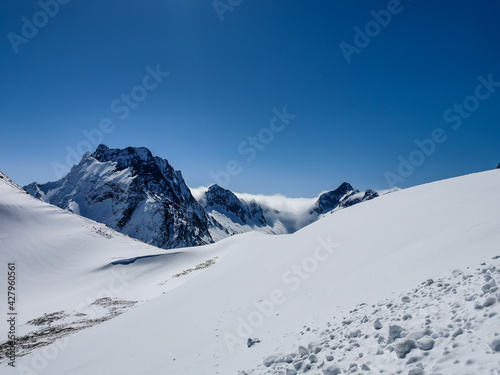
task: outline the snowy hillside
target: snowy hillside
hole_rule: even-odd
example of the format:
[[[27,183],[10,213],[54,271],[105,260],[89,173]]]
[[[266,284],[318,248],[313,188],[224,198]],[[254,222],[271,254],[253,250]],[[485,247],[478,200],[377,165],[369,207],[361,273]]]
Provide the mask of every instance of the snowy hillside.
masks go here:
[[[0,172],[0,261],[5,267],[1,283],[5,287],[7,263],[12,262],[17,264],[18,303],[18,334],[22,336],[22,351],[64,335],[99,323],[115,316],[133,306],[160,295],[180,284],[201,270],[212,265],[225,250],[221,246],[189,248],[181,253],[152,247],[113,230],[103,224],[95,222],[42,202],[32,197]],[[6,337],[7,325],[1,324],[0,338]],[[2,298],[0,305],[1,311],[7,311],[6,298]],[[36,337],[26,337],[31,331]]]
[[[38,349],[18,359],[18,366],[42,374],[239,374],[342,374],[356,372],[366,374],[498,374],[500,355],[498,315],[499,303],[498,297],[500,241],[500,196],[494,193],[500,188],[500,171],[495,170],[420,186],[386,195],[325,217],[291,235],[271,236],[258,233],[243,234],[197,249],[180,249],[155,258],[145,256],[158,254],[158,250],[113,234],[113,239],[104,238],[85,226],[89,222],[33,200],[3,184],[0,190],[2,226],[7,228],[7,258],[16,260],[25,285],[20,310],[44,312],[75,310],[79,299],[87,293],[96,293],[113,271],[131,273],[136,277],[117,297],[132,301],[161,294],[160,280],[166,280],[165,293],[118,316],[53,345]],[[192,270],[185,278],[188,282],[170,284],[177,261]],[[486,199],[477,195],[478,188],[492,192]],[[80,297],[72,297],[75,290]]]

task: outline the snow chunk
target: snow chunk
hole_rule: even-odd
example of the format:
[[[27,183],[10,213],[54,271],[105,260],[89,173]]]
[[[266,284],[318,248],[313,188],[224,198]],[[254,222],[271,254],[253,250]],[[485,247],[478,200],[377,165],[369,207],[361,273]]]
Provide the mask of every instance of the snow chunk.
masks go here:
[[[418,367],[416,367],[412,369],[408,372],[408,375],[424,375],[424,370]]]
[[[489,344],[489,345],[492,350],[496,352],[500,352],[500,339],[496,339]]]
[[[403,332],[403,328],[397,325],[392,325],[390,326],[389,327],[389,343],[392,342],[401,337],[401,332]]]
[[[329,366],[325,368],[322,370],[324,375],[337,375],[341,373],[342,372],[340,368],[338,366],[334,365],[329,365]]]
[[[425,351],[432,350],[434,346],[435,342],[432,338],[428,337],[424,337],[416,341],[417,342],[418,348]]]
[[[299,346],[298,351],[300,356],[307,356],[309,353],[308,349],[302,346]]]
[[[402,359],[406,357],[406,355],[416,348],[416,344],[414,340],[405,338],[398,341],[398,342],[395,346],[394,350],[395,350],[397,356]]]
[[[267,367],[270,367],[277,359],[279,357],[275,355],[271,355],[263,360],[263,364]]]

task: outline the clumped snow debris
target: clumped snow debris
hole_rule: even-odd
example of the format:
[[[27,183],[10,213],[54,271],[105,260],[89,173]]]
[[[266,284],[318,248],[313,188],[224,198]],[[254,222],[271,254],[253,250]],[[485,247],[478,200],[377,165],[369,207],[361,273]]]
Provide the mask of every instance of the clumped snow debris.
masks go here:
[[[240,375],[274,374],[279,375],[297,375],[308,373],[315,375],[364,374],[442,375],[471,374],[500,375],[500,290],[500,261],[495,264],[485,264],[473,271],[453,271],[450,276],[436,281],[429,279],[410,292],[392,300],[387,300],[371,306],[361,304],[351,311],[351,315],[343,318],[337,323],[330,322],[325,329],[316,331],[317,342],[308,344],[301,342],[301,335],[297,334],[297,350],[289,353],[275,353],[264,358],[262,363],[253,369],[239,372]]]

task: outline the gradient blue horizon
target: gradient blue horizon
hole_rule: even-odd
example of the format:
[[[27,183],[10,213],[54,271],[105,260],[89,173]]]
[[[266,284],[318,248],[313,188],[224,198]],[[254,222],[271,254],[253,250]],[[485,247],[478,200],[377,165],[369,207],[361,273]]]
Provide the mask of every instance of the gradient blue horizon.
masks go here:
[[[279,193],[292,197],[312,197],[345,181],[360,189],[388,189],[387,172],[398,175],[402,156],[406,161],[418,147],[414,141],[430,139],[435,129],[442,128],[446,138],[396,186],[403,188],[451,177],[495,168],[500,162],[500,87],[482,88],[475,104],[477,86],[491,74],[493,82],[500,82],[500,42],[499,3],[491,1],[470,2],[402,0],[387,25],[347,62],[339,45],[344,42],[354,46],[355,26],[363,30],[374,18],[372,13],[387,9],[391,1],[243,1],[220,18],[211,0],[77,2],[65,0],[42,28],[15,52],[8,33],[22,34],[23,16],[30,21],[42,9],[39,3],[6,1],[0,4],[1,61],[0,169],[20,185],[56,180],[54,163],[66,164],[69,148],[74,150],[86,140],[83,131],[93,132],[106,117],[112,121],[99,141],[111,148],[146,147],[181,171],[190,187],[214,184],[213,174],[227,169],[228,162],[234,161],[239,169],[226,186],[233,191],[261,194]],[[114,102],[145,83],[150,89],[135,92],[148,96],[128,113]],[[296,116],[281,131],[263,130],[283,107]],[[260,134],[274,139],[259,149],[244,142]],[[458,121],[453,110],[455,103],[475,108]],[[170,75],[143,81],[157,67]],[[274,129],[281,129],[279,118]]]

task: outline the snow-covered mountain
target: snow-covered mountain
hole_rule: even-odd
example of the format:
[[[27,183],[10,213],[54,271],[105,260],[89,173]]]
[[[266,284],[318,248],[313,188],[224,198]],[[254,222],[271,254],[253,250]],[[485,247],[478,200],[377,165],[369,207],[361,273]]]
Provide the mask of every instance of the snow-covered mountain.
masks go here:
[[[132,240],[97,224],[40,202],[0,180],[0,227],[9,235],[2,240],[1,262],[14,261],[18,266],[21,297],[19,301],[20,355],[13,370],[0,358],[1,373],[79,374],[225,374],[393,374],[414,375],[497,374],[500,367],[499,293],[500,277],[500,195],[491,193],[487,199],[477,199],[477,187],[492,193],[500,188],[500,171],[494,170],[397,191],[327,216],[290,235],[272,236],[254,232],[231,237],[203,247],[162,251]],[[112,318],[112,306],[124,314]],[[0,299],[0,309],[6,310],[6,299]],[[94,328],[85,329],[83,318]],[[98,325],[103,310],[106,321]],[[4,323],[0,335],[6,337]]]
[[[165,249],[206,244],[237,234],[254,231],[272,234],[283,234],[292,233],[315,221],[325,214],[377,197],[377,193],[370,190],[363,194],[347,183],[332,191],[323,193],[307,206],[300,204],[301,209],[281,209],[264,200],[234,193],[217,185],[204,189],[189,190],[180,171],[174,170],[167,160],[153,156],[148,149],[140,147],[129,147],[125,149],[111,149],[101,144],[95,152],[85,154],[79,164],[74,166],[67,175],[57,181],[43,184],[31,183],[24,188],[35,197],[82,216],[104,223],[110,227],[139,240]],[[287,199],[294,203],[301,199]]]
[[[335,190],[321,194],[314,206],[310,211],[311,214],[322,215],[340,208],[346,208],[365,201],[370,200],[379,196],[378,193],[370,189],[366,190],[364,193],[360,193],[359,190],[355,189],[348,183],[344,182]]]
[[[193,197],[180,172],[173,169],[167,160],[153,156],[149,150],[145,148],[110,149],[104,145],[100,145],[94,153],[86,153],[78,165],[73,166],[69,173],[58,181],[43,184],[33,183],[24,187],[30,194],[39,199],[93,220],[106,224],[110,227],[139,240],[165,249],[177,247],[201,245],[213,242],[208,229],[209,220],[204,210]]]
[[[253,200],[248,203],[237,198],[237,196],[229,190],[223,188],[215,184],[211,186],[200,196],[197,199],[207,213],[213,220],[210,228],[210,232],[214,240],[220,240],[229,236],[254,230],[275,234],[267,221],[262,208]]]
[[[217,185],[213,185],[208,188],[202,188],[192,189],[192,193],[198,201],[205,209],[208,215],[221,226],[211,225],[210,232],[215,241],[231,235],[252,231],[257,231],[270,234],[287,234],[292,233],[317,220],[327,214],[378,197],[378,193],[371,190],[361,193],[345,181],[335,190],[323,193],[317,199],[298,199],[282,197],[271,197],[234,193]],[[286,201],[289,206],[281,204]]]
[[[233,221],[238,222],[243,225],[252,223],[259,226],[265,226],[267,223],[262,208],[253,200],[249,203],[239,200],[234,193],[217,185],[212,185],[204,195],[203,205],[206,209],[217,208],[225,211],[228,215],[232,217]]]

